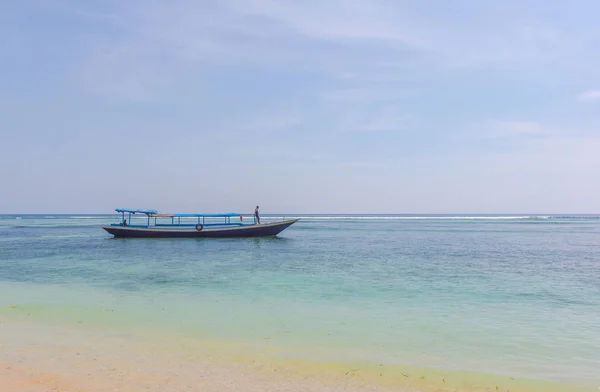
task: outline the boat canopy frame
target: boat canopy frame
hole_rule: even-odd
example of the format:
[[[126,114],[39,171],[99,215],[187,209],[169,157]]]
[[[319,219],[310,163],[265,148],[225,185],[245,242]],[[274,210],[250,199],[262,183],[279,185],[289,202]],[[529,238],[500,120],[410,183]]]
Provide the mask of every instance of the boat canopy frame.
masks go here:
[[[195,214],[186,213],[168,214],[159,214],[157,210],[143,209],[137,209],[117,208],[115,211],[122,214],[122,222],[114,226],[124,226],[151,227],[151,218],[154,218],[154,226],[195,226],[199,225],[206,226],[244,226],[243,222],[243,214],[238,213],[204,214],[195,213]],[[131,217],[136,214],[143,214],[147,216],[147,225],[131,225]],[[224,218],[224,222],[220,223],[206,223],[206,218]],[[181,218],[197,218],[196,223],[181,223]],[[171,218],[171,224],[159,223],[157,222],[157,218]],[[240,217],[240,223],[230,221],[234,217]],[[126,225],[125,214],[128,214],[129,221],[129,225]],[[254,218],[254,224],[256,224],[256,218]]]

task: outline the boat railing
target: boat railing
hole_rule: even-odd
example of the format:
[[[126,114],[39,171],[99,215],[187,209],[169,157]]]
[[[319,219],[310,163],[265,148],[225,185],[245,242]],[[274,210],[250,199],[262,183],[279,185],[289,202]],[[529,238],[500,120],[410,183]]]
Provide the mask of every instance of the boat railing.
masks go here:
[[[216,214],[160,214],[155,210],[143,210],[117,209],[116,211],[121,214],[121,222],[110,226],[126,226],[139,228],[158,227],[194,227],[201,225],[204,227],[238,227],[259,224],[254,214],[240,214],[236,213]],[[285,221],[286,217],[274,216],[261,216],[261,223],[264,224],[280,222],[280,220]]]

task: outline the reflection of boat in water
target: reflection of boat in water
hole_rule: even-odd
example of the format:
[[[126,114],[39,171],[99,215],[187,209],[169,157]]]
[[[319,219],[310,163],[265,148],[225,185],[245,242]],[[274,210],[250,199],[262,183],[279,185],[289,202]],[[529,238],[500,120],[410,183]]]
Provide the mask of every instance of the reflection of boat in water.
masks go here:
[[[103,229],[116,237],[135,238],[203,238],[262,237],[275,236],[300,219],[295,219],[264,223],[257,223],[254,217],[252,223],[244,223],[242,214],[229,213],[225,214],[160,214],[155,210],[115,209],[119,213],[123,215],[120,223],[104,226]],[[143,215],[137,219],[136,214]],[[132,223],[132,217],[136,222]]]

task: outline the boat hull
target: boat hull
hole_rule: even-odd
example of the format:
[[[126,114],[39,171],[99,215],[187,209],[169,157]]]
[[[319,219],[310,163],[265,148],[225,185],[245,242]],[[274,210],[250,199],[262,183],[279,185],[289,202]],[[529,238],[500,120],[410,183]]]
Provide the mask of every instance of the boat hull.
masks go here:
[[[277,235],[299,220],[297,219],[280,222],[266,224],[242,226],[243,227],[204,229],[198,232],[194,229],[179,229],[173,228],[169,229],[140,227],[106,226],[102,228],[114,237],[125,238],[236,238],[259,237],[268,237]]]

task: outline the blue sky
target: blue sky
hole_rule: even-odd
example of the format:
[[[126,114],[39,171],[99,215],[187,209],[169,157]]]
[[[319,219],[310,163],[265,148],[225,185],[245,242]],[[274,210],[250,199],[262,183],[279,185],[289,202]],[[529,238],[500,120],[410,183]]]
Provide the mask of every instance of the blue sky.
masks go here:
[[[108,213],[117,207],[154,208],[167,212],[251,212],[257,203],[265,213],[600,213],[600,203],[600,3],[594,1],[449,1],[332,0],[328,1],[225,0],[221,1],[97,0],[30,0],[5,2],[0,7],[0,133],[2,144],[0,159],[0,213]]]

